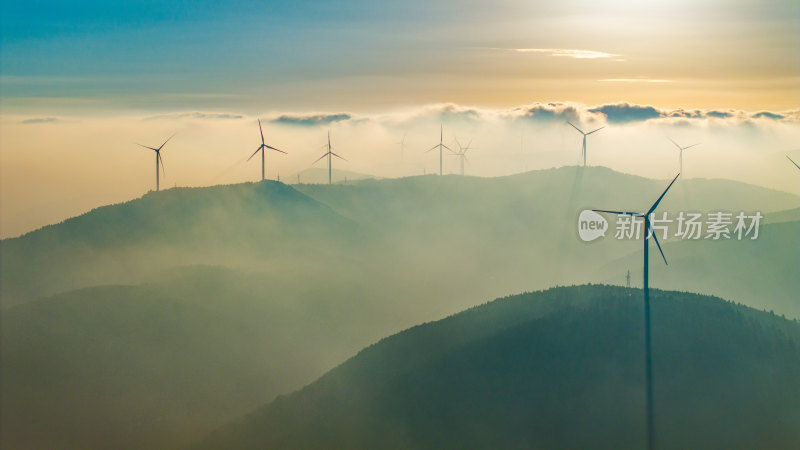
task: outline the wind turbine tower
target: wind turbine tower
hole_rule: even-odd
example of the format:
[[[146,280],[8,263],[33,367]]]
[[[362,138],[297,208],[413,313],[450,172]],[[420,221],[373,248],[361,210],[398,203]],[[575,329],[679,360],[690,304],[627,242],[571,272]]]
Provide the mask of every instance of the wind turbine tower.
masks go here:
[[[439,148],[440,164],[440,176],[442,175],[443,161],[443,149],[445,148],[452,152],[454,152],[450,148],[443,144],[443,129],[440,123],[440,143],[434,146],[430,149],[426,151],[426,153]]]
[[[570,122],[567,123],[570,125],[583,135],[582,145],[582,149],[583,165],[585,168],[586,164],[587,142],[587,136],[596,132],[606,127],[604,126],[589,132],[588,133],[584,132],[576,126]]]
[[[667,262],[656,235],[651,226],[650,217],[664,197],[669,189],[679,177],[680,172],[672,181],[661,195],[646,213],[603,210],[593,210],[597,212],[631,216],[633,221],[638,217],[643,218],[645,227],[643,240],[644,250],[644,258],[643,281],[645,325],[645,361],[646,383],[646,413],[647,435],[647,449],[653,450],[655,445],[655,429],[653,401],[652,368],[651,339],[649,283],[649,241],[651,237],[655,242],[665,263]]]
[[[288,153],[286,152],[265,144],[265,138],[264,140],[263,130],[259,119],[258,121],[261,138],[262,143],[257,149],[247,160],[248,162],[254,156],[261,151],[262,172],[261,180],[264,181],[265,179],[265,152],[267,149],[275,151],[286,154]]]
[[[161,146],[157,148],[147,146],[140,144],[136,144],[142,147],[155,151],[156,161],[156,191],[160,191],[159,169],[159,165],[161,166],[160,168],[165,174],[165,170],[161,156],[160,152],[166,144],[174,135],[174,134],[168,138]]]

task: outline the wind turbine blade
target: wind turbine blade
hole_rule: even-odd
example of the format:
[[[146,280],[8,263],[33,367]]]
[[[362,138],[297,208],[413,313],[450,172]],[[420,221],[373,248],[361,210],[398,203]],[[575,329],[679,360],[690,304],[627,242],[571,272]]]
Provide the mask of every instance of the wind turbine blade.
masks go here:
[[[615,211],[609,210],[602,210],[594,209],[591,211],[598,212],[607,213],[619,215],[627,215],[635,217],[642,217],[643,215],[642,213],[632,212]]]
[[[261,136],[262,142],[263,145],[265,143],[262,126],[261,127],[260,119],[258,119],[259,128]]]
[[[663,259],[666,265],[668,265],[667,261],[664,254],[655,232],[650,227],[650,232],[652,233],[652,237],[655,241]]]
[[[327,156],[328,156],[328,153],[326,153],[312,163],[312,165],[321,160]]]
[[[276,151],[286,154],[288,154],[288,153],[279,149],[272,147],[268,145],[265,145],[266,148]]]
[[[454,139],[459,148],[462,148],[462,145],[461,145],[459,140],[454,135]]]
[[[145,148],[155,151],[158,151],[158,149],[151,147],[136,143],[138,144],[135,144]]]
[[[800,165],[799,165],[787,155],[785,156],[799,169],[800,169]]]
[[[165,171],[165,167],[163,161],[161,157],[160,151],[158,152],[157,153],[157,157],[160,163],[164,176],[166,175]]]
[[[672,181],[658,199],[648,211],[646,214],[648,216],[654,211],[669,189],[677,179],[680,175],[680,172]]]
[[[260,151],[262,150],[262,147],[259,147],[246,161],[246,162],[248,161]]]
[[[331,155],[336,156],[336,157],[341,159],[345,161],[349,161],[348,160],[335,153],[331,152]]]
[[[686,147],[683,147],[682,150],[683,150],[696,146],[701,144],[699,143],[691,145],[690,145]]]
[[[425,153],[429,152],[438,148],[440,144],[438,144],[434,146],[430,149],[425,151]]]
[[[668,137],[667,137],[670,142],[671,142],[680,150],[682,150],[681,146],[675,142],[675,141]]]
[[[172,139],[172,136],[173,138],[175,134],[174,134],[168,138],[158,149],[159,151],[165,146],[168,141]]]
[[[574,128],[582,134],[586,135],[585,134],[581,129],[580,129],[574,125],[570,122],[568,120],[568,124]]]
[[[602,129],[606,127],[604,126],[602,127],[601,127],[590,132],[586,133],[586,135],[589,135]]]
[[[454,153],[455,153],[454,151],[447,146],[443,144],[441,144],[442,147]]]

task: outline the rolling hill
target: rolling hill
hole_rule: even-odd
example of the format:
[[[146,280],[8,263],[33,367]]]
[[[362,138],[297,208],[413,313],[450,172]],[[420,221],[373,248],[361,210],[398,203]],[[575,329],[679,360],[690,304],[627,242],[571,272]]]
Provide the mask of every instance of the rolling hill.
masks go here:
[[[139,199],[116,205],[105,206],[55,225],[48,226],[19,237],[2,240],[0,256],[3,308],[79,287],[120,283],[128,284],[147,280],[168,268],[201,264],[245,267],[254,263],[290,257],[306,257],[311,254],[338,253],[338,244],[358,248],[355,236],[364,234],[355,223],[340,216],[328,207],[281,183],[268,181],[210,188],[175,188],[160,192],[151,192]],[[308,239],[324,232],[335,236],[324,249]]]
[[[282,397],[212,434],[197,449],[299,448],[642,448],[644,441],[643,354],[641,291],[607,286],[590,285],[554,289],[500,299],[439,321],[417,326],[372,345],[302,390]],[[746,449],[751,448],[798,448],[800,437],[800,323],[710,297],[679,292],[655,291],[652,295],[656,436],[660,448]]]
[[[170,189],[117,205],[111,205],[13,239],[0,240],[0,297],[3,323],[0,356],[4,362],[2,390],[2,440],[17,442],[25,436],[41,436],[40,447],[58,448],[62,439],[73,447],[104,448],[103,441],[121,449],[127,442],[185,444],[197,439],[213,424],[228,421],[283,393],[300,388],[373,341],[420,323],[438,319],[504,294],[577,283],[622,281],[626,270],[641,266],[640,244],[607,239],[582,243],[576,233],[577,212],[586,207],[642,208],[664,189],[665,180],[650,180],[597,167],[583,169],[569,167],[495,178],[421,176],[394,180],[365,180],[342,185],[287,185],[271,181],[228,186]],[[798,196],[724,180],[687,180],[677,183],[664,202],[664,210],[754,210],[782,220],[763,226],[762,239],[750,242],[665,243],[670,266],[652,265],[652,285],[720,294],[747,305],[797,317],[792,251],[797,223],[786,210],[797,206]],[[118,384],[106,388],[105,374],[84,369],[122,366]],[[256,388],[222,373],[240,373],[260,381]],[[113,342],[120,352],[101,351],[84,343]],[[105,321],[137,331],[119,337]],[[199,376],[183,378],[180,390],[171,375],[195,371]],[[207,367],[219,355],[239,355],[222,361],[213,372]],[[165,373],[165,382],[150,389],[147,379]],[[95,401],[71,393],[103,392]],[[135,441],[124,424],[138,423]],[[62,379],[61,390],[52,390],[53,378]],[[153,344],[153,333],[164,339],[161,347]],[[204,326],[208,317],[220,318],[213,326]],[[96,321],[98,308],[106,314],[104,321]],[[226,340],[208,348],[208,344],[225,335]],[[49,372],[47,377],[31,375],[38,370]],[[151,350],[163,356],[147,359]]]

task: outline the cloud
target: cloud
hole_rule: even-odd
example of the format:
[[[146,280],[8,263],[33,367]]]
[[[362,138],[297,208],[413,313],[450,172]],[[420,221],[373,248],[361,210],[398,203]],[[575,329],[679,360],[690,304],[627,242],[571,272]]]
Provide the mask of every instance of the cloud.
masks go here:
[[[598,104],[589,106],[572,102],[547,102],[522,105],[510,108],[487,108],[451,103],[440,103],[424,105],[411,109],[392,111],[371,115],[366,115],[349,112],[326,113],[312,112],[273,112],[267,119],[272,125],[303,127],[326,126],[337,123],[345,123],[350,125],[367,124],[371,123],[378,126],[405,127],[435,122],[454,125],[460,123],[468,126],[492,121],[525,124],[546,124],[571,121],[576,124],[595,125],[620,125],[640,123],[659,123],[672,126],[697,124],[732,125],[742,125],[758,121],[762,123],[800,123],[800,109],[787,111],[762,111],[752,112],[729,109],[704,109],[662,108],[652,105],[623,102]],[[242,114],[214,112],[182,112],[148,117],[144,120],[184,118],[202,120],[234,120],[250,117]],[[47,117],[23,119],[20,123],[43,123],[64,122],[63,118]]]
[[[568,103],[554,103],[539,103],[528,105],[515,109],[518,113],[518,117],[525,120],[545,122],[560,121],[580,121],[582,114],[586,110],[582,106]]]
[[[784,119],[786,117],[782,115],[766,111],[762,111],[754,114],[750,117],[757,119],[762,118],[766,118],[776,120]]]
[[[718,118],[722,119],[729,118],[734,116],[734,112],[719,111],[714,110],[706,112],[706,116],[714,118]]]
[[[537,48],[517,48],[513,50],[519,53],[545,53],[553,56],[574,58],[575,59],[594,59],[615,58],[621,56],[617,54],[596,51],[577,49],[559,49]]]
[[[784,111],[780,114],[784,116],[784,121],[795,122],[800,122],[800,109],[796,110],[794,110]]]
[[[619,124],[650,121],[657,121],[668,122],[674,125],[682,121],[689,120],[694,122],[711,120],[717,123],[724,121],[735,124],[745,124],[754,119],[758,119],[777,122],[800,122],[800,110],[782,111],[778,112],[768,111],[762,111],[754,113],[738,110],[727,110],[681,109],[664,109],[649,105],[640,105],[621,102],[621,103],[598,105],[587,109],[588,112],[602,114],[607,122],[611,124]]]
[[[452,103],[441,103],[439,104],[429,105],[423,108],[420,114],[430,117],[436,118],[440,120],[479,120],[488,118],[492,113],[488,110],[483,110],[473,107],[465,106]]]
[[[606,119],[609,123],[622,123],[637,122],[664,117],[664,114],[655,107],[647,105],[639,105],[624,103],[617,103],[598,106],[588,109],[589,112],[599,113],[604,115]]]
[[[244,118],[244,115],[240,114],[219,112],[209,112],[192,111],[188,112],[180,112],[151,116],[144,119],[145,120],[174,119],[186,119],[209,120],[235,120]]]
[[[609,82],[632,83],[670,83],[674,80],[661,79],[639,78],[614,78],[612,79],[601,79],[597,81],[602,82]]]
[[[353,119],[353,115],[346,113],[336,113],[332,114],[284,114],[270,120],[272,123],[284,125],[305,126],[309,127],[321,125],[328,125],[335,122],[347,121]]]
[[[58,122],[61,120],[60,119],[53,117],[39,117],[35,118],[31,118],[20,121],[21,124],[36,124],[53,123]]]
[[[579,103],[565,102],[549,102],[545,103],[534,103],[506,109],[481,108],[450,103],[428,105],[408,111],[361,117],[359,121],[370,121],[387,125],[406,125],[427,122],[433,120],[446,123],[476,123],[488,121],[500,121],[548,124],[549,123],[570,121],[574,123],[623,125],[633,123],[660,123],[672,125],[687,125],[712,122],[716,124],[728,123],[740,125],[755,119],[778,122],[800,122],[800,110],[775,112],[763,111],[753,113],[739,110],[699,109],[667,109],[654,106],[621,102],[587,106]]]
[[[664,117],[677,118],[700,119],[705,118],[705,112],[697,109],[693,110],[676,109],[678,110],[666,111],[662,111],[661,114]]]

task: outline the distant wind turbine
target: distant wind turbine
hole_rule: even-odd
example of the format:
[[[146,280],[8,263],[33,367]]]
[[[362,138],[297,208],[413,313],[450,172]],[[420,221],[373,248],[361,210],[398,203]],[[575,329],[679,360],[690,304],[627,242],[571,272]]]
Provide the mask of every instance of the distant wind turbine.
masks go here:
[[[583,165],[585,168],[586,164],[587,142],[587,136],[600,130],[606,127],[604,126],[594,130],[587,133],[584,132],[576,126],[570,122],[567,123],[570,125],[583,135],[582,146]]]
[[[459,148],[458,152],[453,153],[453,156],[455,156],[459,159],[460,167],[460,174],[462,177],[465,173],[464,169],[465,165],[465,162],[469,162],[466,156],[467,151],[472,148],[471,145],[471,139],[465,148],[461,145],[457,138],[455,138],[456,143]]]
[[[444,147],[445,148],[452,152],[454,152],[450,148],[443,144],[443,129],[441,123],[440,125],[440,143],[434,146],[430,149],[426,151],[426,153],[436,149],[438,148],[439,149],[440,163],[440,177],[442,174],[443,160],[442,155],[443,155],[442,151]]]
[[[800,165],[799,165],[787,155],[785,156],[799,169],[800,169]]]
[[[165,176],[165,170],[162,158],[160,152],[166,144],[174,135],[174,134],[168,138],[161,146],[157,148],[147,146],[140,144],[136,144],[140,146],[154,151],[156,156],[156,191],[159,191],[160,187],[159,184],[159,165]]]
[[[263,130],[259,119],[258,121],[261,138],[262,143],[257,149],[247,160],[248,161],[259,152],[261,152],[262,170],[262,176],[261,180],[264,181],[265,179],[265,150],[268,149],[282,153],[287,154],[287,152],[278,149],[265,144],[265,138],[264,140]]]
[[[330,137],[330,131],[328,131],[327,152],[315,161],[312,165],[321,160],[327,156],[328,160],[328,164],[329,186],[332,182],[332,157],[334,156],[343,160],[347,161],[346,159],[332,152],[332,148]]]
[[[672,181],[661,195],[646,213],[614,211],[606,210],[593,210],[598,212],[632,216],[632,218],[639,217],[643,217],[645,226],[644,233],[644,259],[643,282],[644,302],[645,324],[645,343],[646,387],[647,441],[647,448],[651,450],[654,449],[655,440],[654,437],[654,414],[653,403],[652,370],[650,312],[649,283],[649,242],[651,235],[657,246],[665,263],[667,262],[656,235],[653,231],[650,221],[650,216],[656,209],[669,189],[674,183],[680,175],[680,172]]]
[[[679,149],[679,154],[680,172],[678,173],[683,173],[682,161],[683,161],[682,157],[683,151],[692,147],[699,145],[699,143],[683,147],[678,144],[673,140],[671,138],[667,138]],[[682,175],[681,178],[682,180]]]
[[[405,144],[406,139],[406,135],[405,132],[401,140],[397,142],[395,142],[395,145],[398,145],[400,149],[401,156],[401,160],[405,159],[404,158],[404,151],[407,147],[406,142]]]

